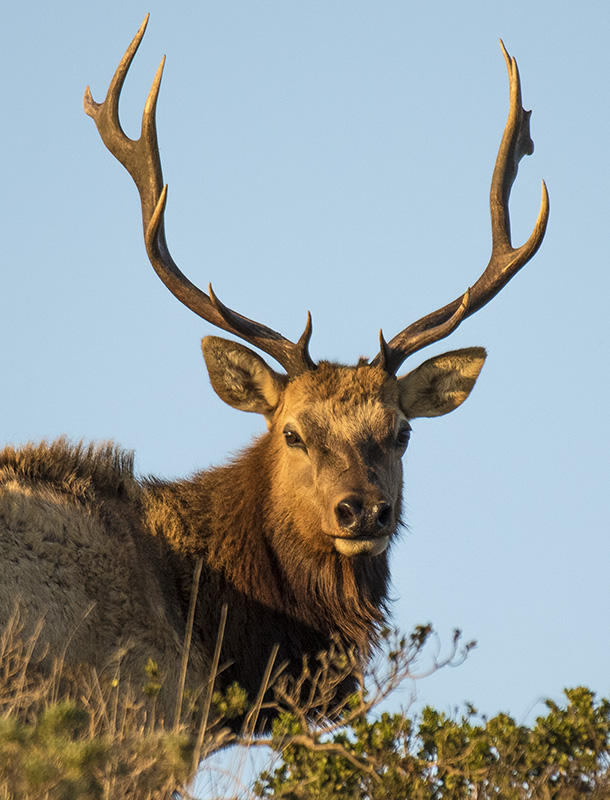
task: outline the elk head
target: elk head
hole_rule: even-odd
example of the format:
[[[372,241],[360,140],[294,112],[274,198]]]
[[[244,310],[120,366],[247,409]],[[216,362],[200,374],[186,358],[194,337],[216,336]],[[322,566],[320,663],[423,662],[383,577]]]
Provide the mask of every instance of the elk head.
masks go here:
[[[105,145],[130,173],[140,192],[145,244],[153,268],[171,292],[191,310],[214,325],[237,336],[274,358],[284,368],[284,373],[275,372],[257,353],[238,343],[210,335],[201,342],[212,386],[221,398],[236,409],[264,414],[275,453],[273,488],[280,508],[286,508],[285,497],[291,497],[291,522],[316,550],[335,550],[344,555],[378,555],[386,549],[399,519],[402,482],[401,458],[410,437],[409,419],[447,414],[467,398],[486,358],[484,348],[468,348],[434,357],[400,378],[396,374],[406,357],[450,334],[463,320],[487,303],[536,252],[544,236],[549,214],[548,195],[543,181],[540,212],[532,233],[523,246],[512,248],[508,207],[510,193],[521,157],[534,151],[529,132],[529,113],[522,108],[518,68],[501,43],[509,74],[510,106],[492,178],[490,197],[493,248],[488,265],[474,284],[455,300],[411,324],[387,342],[380,331],[380,351],[370,362],[362,360],[354,367],[313,361],[307,349],[312,330],[310,313],[302,336],[295,342],[223,305],[210,286],[208,295],[190,282],[173,261],[166,243],[163,221],[168,189],[163,183],[155,121],[155,112],[164,61],[159,66],[144,108],[141,137],[134,142],[123,133],[118,116],[119,95],[130,65],[145,32],[147,16],[120,62],[103,103],[94,102],[87,87],[84,100],[85,112],[93,118]]]

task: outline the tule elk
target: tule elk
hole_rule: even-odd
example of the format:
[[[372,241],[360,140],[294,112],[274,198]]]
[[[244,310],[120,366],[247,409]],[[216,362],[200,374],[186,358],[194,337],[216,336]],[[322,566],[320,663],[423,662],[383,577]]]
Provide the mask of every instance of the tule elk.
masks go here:
[[[482,275],[461,296],[406,327],[388,342],[381,335],[378,355],[353,366],[313,361],[307,349],[312,329],[309,313],[304,333],[295,342],[225,306],[211,290],[206,294],[187,279],[170,256],[164,231],[166,196],[158,150],[155,113],[163,66],[161,62],[144,108],[141,137],[135,142],[124,135],[117,115],[121,88],[146,28],[146,19],[120,62],[103,103],[95,103],[88,88],[83,102],[106,147],[127,169],[140,191],[145,247],[154,270],[177,299],[212,325],[236,336],[275,359],[284,370],[276,371],[248,346],[214,336],[203,338],[202,349],[212,386],[222,400],[237,409],[264,415],[269,430],[230,463],[175,482],[134,478],[130,456],[113,445],[71,445],[65,441],[5,449],[0,455],[0,534],[3,580],[0,586],[0,624],[6,624],[18,596],[27,629],[44,619],[39,641],[51,655],[62,653],[66,666],[91,665],[101,673],[121,659],[121,675],[141,684],[145,662],[152,657],[166,680],[158,702],[167,717],[175,701],[170,687],[177,686],[191,598],[195,598],[187,686],[206,687],[223,607],[228,609],[222,645],[220,687],[237,680],[253,699],[259,688],[271,653],[296,676],[304,663],[337,642],[365,662],[387,617],[388,557],[401,517],[402,457],[410,437],[411,419],[446,414],[466,400],[484,363],[485,349],[474,347],[436,355],[405,375],[396,376],[406,357],[447,336],[492,298],[539,249],[550,210],[544,183],[539,215],[529,239],[520,247],[511,246],[508,201],[521,157],[534,151],[516,63],[502,47],[509,74],[510,108],[491,183],[492,256]]]

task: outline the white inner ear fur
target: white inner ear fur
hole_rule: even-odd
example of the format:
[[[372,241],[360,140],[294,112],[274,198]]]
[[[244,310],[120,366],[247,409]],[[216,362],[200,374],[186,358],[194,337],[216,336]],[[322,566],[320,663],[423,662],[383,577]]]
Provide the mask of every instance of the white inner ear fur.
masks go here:
[[[212,386],[221,399],[228,404],[240,410],[270,415],[278,404],[287,379],[270,368],[263,359],[250,349],[238,343],[210,335],[202,340],[202,350]]]
[[[446,414],[458,407],[469,395],[481,370],[487,354],[483,347],[473,347],[447,353],[431,358],[411,372],[398,379],[400,394],[400,405],[407,418],[430,417]]]

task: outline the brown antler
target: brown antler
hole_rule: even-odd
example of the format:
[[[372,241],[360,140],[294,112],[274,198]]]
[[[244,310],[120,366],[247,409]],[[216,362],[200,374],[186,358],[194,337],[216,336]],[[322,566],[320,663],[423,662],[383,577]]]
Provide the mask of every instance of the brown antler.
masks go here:
[[[173,260],[167,246],[164,229],[164,213],[168,187],[164,186],[156,132],[155,112],[164,63],[162,59],[145,104],[142,120],[141,137],[137,140],[129,139],[123,131],[119,119],[118,107],[121,90],[129,68],[146,30],[149,15],[147,15],[120,62],[111,81],[104,102],[99,104],[92,99],[89,87],[85,91],[84,110],[95,122],[105,146],[127,169],[137,186],[141,200],[144,236],[148,257],[155,271],[170,291],[185,305],[205,320],[249,342],[278,361],[290,376],[316,368],[307,350],[312,328],[309,312],[305,330],[296,344],[286,339],[279,333],[232,310],[221,303],[209,287],[210,295],[205,294],[182,273]]]
[[[508,117],[493,173],[490,192],[490,202],[492,237],[492,253],[486,269],[473,286],[462,296],[408,326],[386,344],[380,331],[381,350],[371,363],[382,366],[393,375],[408,356],[426,346],[447,336],[466,318],[490,301],[537,251],[544,237],[549,214],[549,201],[546,185],[542,181],[542,199],[537,221],[529,238],[521,247],[513,248],[511,244],[508,202],[512,185],[516,177],[519,162],[523,155],[532,153],[534,148],[529,129],[530,112],[522,108],[520,79],[516,61],[509,56],[502,41],[500,42],[509,74],[510,104]]]

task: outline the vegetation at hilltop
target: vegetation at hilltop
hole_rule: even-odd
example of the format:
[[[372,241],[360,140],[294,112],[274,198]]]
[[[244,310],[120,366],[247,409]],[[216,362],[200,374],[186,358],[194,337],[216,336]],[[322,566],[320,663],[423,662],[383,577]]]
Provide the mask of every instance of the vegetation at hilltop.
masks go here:
[[[205,771],[207,757],[230,744],[273,750],[273,765],[260,774],[254,785],[224,797],[272,800],[401,800],[575,800],[582,797],[594,800],[610,797],[610,703],[583,687],[566,690],[564,704],[546,701],[546,713],[529,726],[517,724],[507,713],[487,719],[470,706],[455,717],[427,707],[417,717],[407,713],[383,711],[404,679],[418,677],[465,657],[471,645],[461,648],[457,633],[449,654],[426,669],[421,667],[432,629],[420,626],[407,638],[388,632],[382,654],[359,677],[361,689],[337,702],[336,688],[347,673],[360,670],[353,655],[337,649],[321,655],[317,664],[306,665],[299,681],[288,677],[282,665],[269,662],[268,684],[250,704],[236,685],[221,697],[210,683],[198,697],[180,696],[181,712],[175,722],[157,718],[154,699],[164,678],[150,661],[140,687],[122,685],[119,669],[111,676],[88,672],[67,676],[59,661],[51,672],[41,672],[34,657],[36,636],[23,638],[18,616],[0,636],[0,800],[167,800],[171,797],[192,798],[189,788],[200,763]],[[249,709],[243,731],[236,733],[226,722]]]

